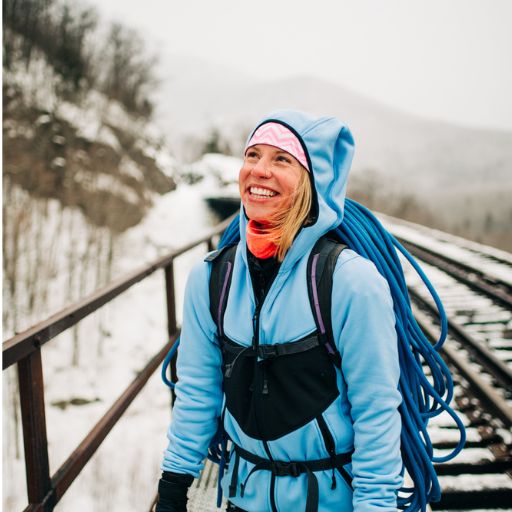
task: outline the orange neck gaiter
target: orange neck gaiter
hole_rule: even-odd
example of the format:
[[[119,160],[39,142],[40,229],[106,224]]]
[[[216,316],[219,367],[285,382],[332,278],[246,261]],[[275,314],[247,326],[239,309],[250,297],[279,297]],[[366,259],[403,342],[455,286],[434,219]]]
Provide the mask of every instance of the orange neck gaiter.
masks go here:
[[[252,220],[249,220],[247,225],[246,234],[247,245],[251,253],[258,258],[265,259],[275,256],[277,254],[278,246],[269,240],[268,231],[264,230],[262,225]]]

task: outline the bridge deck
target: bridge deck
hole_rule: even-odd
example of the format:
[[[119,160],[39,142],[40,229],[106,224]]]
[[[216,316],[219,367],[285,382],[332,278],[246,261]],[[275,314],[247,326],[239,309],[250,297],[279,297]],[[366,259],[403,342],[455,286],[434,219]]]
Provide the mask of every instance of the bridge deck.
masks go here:
[[[199,478],[193,482],[188,494],[189,498],[188,509],[197,512],[217,512],[225,509],[226,499],[223,500],[224,505],[219,509],[216,507],[217,495],[218,466],[207,460],[204,468]]]

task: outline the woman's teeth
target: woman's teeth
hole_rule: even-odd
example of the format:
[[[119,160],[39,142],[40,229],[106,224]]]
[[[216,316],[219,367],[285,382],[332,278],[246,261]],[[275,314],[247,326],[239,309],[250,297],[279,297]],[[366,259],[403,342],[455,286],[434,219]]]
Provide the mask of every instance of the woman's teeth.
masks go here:
[[[249,191],[251,195],[253,195],[265,197],[272,197],[276,195],[276,192],[267,189],[256,187],[250,187]]]

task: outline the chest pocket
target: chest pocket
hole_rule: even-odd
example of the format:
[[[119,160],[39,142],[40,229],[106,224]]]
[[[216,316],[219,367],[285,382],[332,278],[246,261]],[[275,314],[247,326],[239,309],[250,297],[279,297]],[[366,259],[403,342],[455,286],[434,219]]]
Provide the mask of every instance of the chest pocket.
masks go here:
[[[224,389],[226,397],[226,407],[247,435],[260,440],[274,440],[303,426],[317,417],[334,401],[339,394],[336,378],[336,370],[331,359],[315,333],[297,341],[274,345],[261,345],[256,348],[242,346],[224,337],[223,343],[224,369]]]
[[[338,256],[345,246],[322,236],[317,242],[310,253],[307,270],[308,296],[317,328],[315,332],[297,341],[270,345],[254,343],[248,347],[234,342],[224,335],[223,322],[231,281],[237,246],[226,246],[208,256],[205,260],[212,263],[209,287],[210,309],[212,317],[216,324],[223,354],[224,386],[227,408],[245,433],[251,437],[262,440],[274,440],[303,426],[319,416],[339,395],[335,368],[341,369],[341,360],[332,337],[331,308],[332,277]],[[255,332],[259,326],[256,321]]]

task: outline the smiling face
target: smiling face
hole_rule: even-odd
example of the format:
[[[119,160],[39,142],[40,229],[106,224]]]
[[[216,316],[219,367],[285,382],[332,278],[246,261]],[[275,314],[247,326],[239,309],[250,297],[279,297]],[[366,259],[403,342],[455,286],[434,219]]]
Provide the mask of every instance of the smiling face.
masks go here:
[[[302,173],[307,172],[295,158],[288,153],[276,147],[265,144],[258,144],[248,148],[245,153],[244,162],[239,175],[239,185],[241,198],[248,218],[257,222],[264,222],[270,219],[275,214],[290,208]]]

